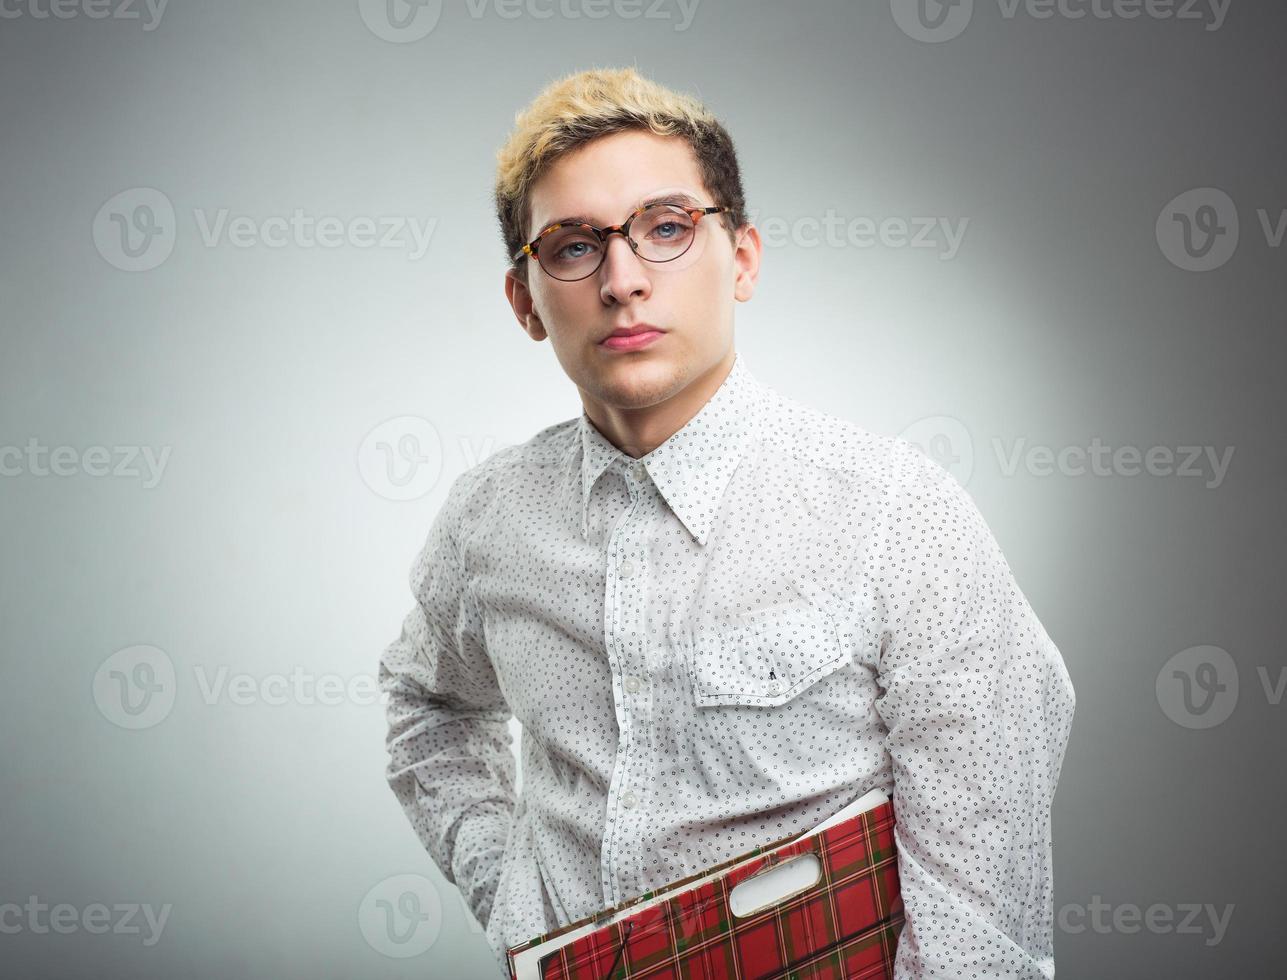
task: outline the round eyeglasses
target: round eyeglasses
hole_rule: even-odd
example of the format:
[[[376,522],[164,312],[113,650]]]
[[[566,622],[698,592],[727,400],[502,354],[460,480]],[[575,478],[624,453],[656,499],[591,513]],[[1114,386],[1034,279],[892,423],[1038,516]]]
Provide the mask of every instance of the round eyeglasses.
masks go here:
[[[636,209],[624,223],[603,228],[583,223],[553,224],[545,229],[514,256],[516,262],[527,256],[532,258],[552,278],[562,281],[579,281],[595,273],[603,263],[610,234],[621,233],[637,256],[650,262],[663,263],[677,259],[688,251],[696,237],[698,222],[706,215],[730,211],[726,206],[692,207],[670,202],[657,202]]]

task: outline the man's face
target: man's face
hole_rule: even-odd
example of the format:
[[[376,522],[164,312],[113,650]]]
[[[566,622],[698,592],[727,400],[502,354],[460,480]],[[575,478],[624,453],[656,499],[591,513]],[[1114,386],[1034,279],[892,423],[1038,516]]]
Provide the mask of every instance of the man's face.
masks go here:
[[[751,298],[758,270],[760,239],[752,226],[740,230],[735,248],[718,214],[700,218],[691,250],[670,263],[654,263],[638,258],[622,235],[609,235],[603,265],[588,278],[571,282],[554,280],[529,257],[526,286],[507,272],[506,293],[524,330],[535,340],[550,339],[559,362],[586,399],[624,409],[641,408],[667,401],[697,378],[723,364],[731,365],[735,302]],[[596,139],[556,162],[533,186],[528,240],[559,219],[580,215],[599,228],[623,223],[637,205],[662,195],[687,194],[701,207],[716,204],[700,177],[696,159],[686,140],[630,129]],[[645,345],[624,350],[602,343],[615,329],[644,323],[662,333]]]

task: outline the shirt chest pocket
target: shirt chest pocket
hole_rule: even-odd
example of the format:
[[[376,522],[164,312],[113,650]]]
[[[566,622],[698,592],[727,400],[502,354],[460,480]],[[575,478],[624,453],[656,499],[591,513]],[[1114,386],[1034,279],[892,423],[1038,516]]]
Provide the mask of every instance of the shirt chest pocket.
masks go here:
[[[850,655],[841,642],[834,619],[814,606],[776,607],[751,613],[735,623],[701,630],[694,638],[688,667],[695,701],[698,707],[723,705],[780,706],[851,661]]]

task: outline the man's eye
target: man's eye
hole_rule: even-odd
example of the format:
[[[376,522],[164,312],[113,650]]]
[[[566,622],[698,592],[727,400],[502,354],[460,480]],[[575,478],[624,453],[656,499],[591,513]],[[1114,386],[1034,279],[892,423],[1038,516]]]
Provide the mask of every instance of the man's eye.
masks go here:
[[[572,261],[583,258],[592,251],[592,244],[587,241],[575,241],[566,243],[558,248],[554,255],[555,260]]]
[[[680,219],[659,222],[648,231],[647,238],[652,241],[660,243],[670,243],[685,240],[693,233],[692,225]]]

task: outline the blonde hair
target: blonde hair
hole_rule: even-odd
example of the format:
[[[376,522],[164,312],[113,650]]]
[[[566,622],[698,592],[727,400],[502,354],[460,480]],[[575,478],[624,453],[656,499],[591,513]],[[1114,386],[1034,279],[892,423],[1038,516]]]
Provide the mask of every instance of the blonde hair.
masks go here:
[[[516,114],[514,129],[498,152],[494,197],[508,259],[517,275],[525,280],[527,262],[514,262],[513,257],[528,240],[527,226],[531,219],[530,195],[533,184],[555,161],[596,138],[629,129],[647,130],[661,136],[676,136],[686,140],[695,154],[702,180],[715,199],[711,203],[730,208],[721,217],[731,238],[745,223],[745,198],[732,139],[713,114],[695,98],[660,86],[629,67],[620,69],[594,68],[569,75],[549,83],[525,109]]]

